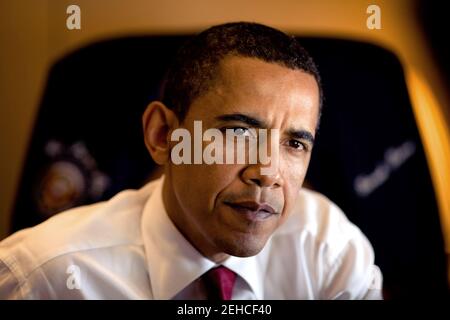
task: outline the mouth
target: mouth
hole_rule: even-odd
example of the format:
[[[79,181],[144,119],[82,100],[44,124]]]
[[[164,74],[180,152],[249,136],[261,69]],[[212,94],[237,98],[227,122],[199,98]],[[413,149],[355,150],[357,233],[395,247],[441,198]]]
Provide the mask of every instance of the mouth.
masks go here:
[[[225,202],[226,205],[230,207],[236,212],[241,215],[248,220],[253,221],[260,221],[265,220],[276,214],[276,211],[269,205],[265,203],[261,204],[256,202],[250,201],[245,201],[243,202]]]

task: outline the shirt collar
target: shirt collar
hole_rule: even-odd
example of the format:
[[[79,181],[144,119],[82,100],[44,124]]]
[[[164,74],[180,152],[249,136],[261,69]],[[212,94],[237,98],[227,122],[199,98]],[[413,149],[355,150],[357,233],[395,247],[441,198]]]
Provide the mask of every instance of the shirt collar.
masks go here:
[[[265,271],[264,264],[261,264],[258,256],[254,256],[245,258],[241,258],[233,256],[231,256],[222,264],[236,273],[246,281],[252,290],[258,300],[263,300],[263,284]]]
[[[207,271],[217,265],[213,261],[209,260],[196,250],[178,230],[168,216],[163,204],[162,196],[164,176],[155,182],[155,187],[144,208],[142,222],[142,232],[152,290],[155,299],[167,300],[172,298],[179,292]],[[235,272],[247,282],[259,300],[263,298],[263,278],[264,272],[259,264],[257,256],[245,258],[231,256],[222,264]]]

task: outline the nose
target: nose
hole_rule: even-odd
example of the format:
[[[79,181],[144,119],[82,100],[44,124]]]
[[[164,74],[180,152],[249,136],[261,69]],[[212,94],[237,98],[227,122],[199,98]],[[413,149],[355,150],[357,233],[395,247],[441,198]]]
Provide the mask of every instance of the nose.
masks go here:
[[[273,171],[268,174],[261,174],[261,165],[248,165],[243,171],[241,175],[243,182],[249,185],[256,185],[260,187],[277,188],[282,185],[282,181],[280,173],[278,169]]]

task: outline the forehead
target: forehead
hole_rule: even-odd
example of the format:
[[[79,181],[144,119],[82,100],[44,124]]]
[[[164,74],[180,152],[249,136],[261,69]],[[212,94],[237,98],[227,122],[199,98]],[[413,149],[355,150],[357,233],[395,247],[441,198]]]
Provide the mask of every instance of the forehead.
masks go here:
[[[294,70],[278,64],[266,62],[255,58],[228,56],[222,60],[217,71],[217,75],[210,89],[192,103],[190,112],[198,115],[202,114],[202,118],[230,112],[239,113],[248,113],[274,120],[287,121],[286,117],[293,121],[302,119],[302,123],[309,120],[315,123],[317,121],[319,104],[319,91],[317,83],[313,76],[301,70]]]

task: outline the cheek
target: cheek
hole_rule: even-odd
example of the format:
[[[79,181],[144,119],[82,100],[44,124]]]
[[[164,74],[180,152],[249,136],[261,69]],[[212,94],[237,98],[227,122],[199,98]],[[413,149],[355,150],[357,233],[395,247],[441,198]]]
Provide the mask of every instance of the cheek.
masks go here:
[[[187,165],[173,166],[172,170],[174,179],[174,183],[178,184],[178,190],[180,201],[182,201],[185,207],[192,208],[198,212],[211,212],[214,207],[216,196],[236,179],[240,170],[234,165],[222,165],[218,164],[214,165],[196,164]]]
[[[282,157],[280,163],[280,172],[283,177],[284,182],[291,187],[295,186],[298,188],[300,188],[306,175],[309,164],[310,154],[296,155],[289,154],[286,152]]]
[[[282,177],[284,184],[283,191],[285,199],[285,209],[288,211],[294,204],[298,196],[298,194],[303,184],[306,175],[309,162],[309,156],[305,156],[304,158],[298,159],[291,159],[291,161],[284,161],[281,170]]]
[[[208,194],[209,209],[214,209],[215,201],[221,194],[225,190],[237,180],[239,179],[240,165],[215,164],[210,165],[206,165],[199,174],[203,175],[201,179],[204,183],[203,193]]]

